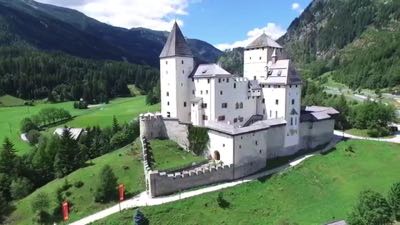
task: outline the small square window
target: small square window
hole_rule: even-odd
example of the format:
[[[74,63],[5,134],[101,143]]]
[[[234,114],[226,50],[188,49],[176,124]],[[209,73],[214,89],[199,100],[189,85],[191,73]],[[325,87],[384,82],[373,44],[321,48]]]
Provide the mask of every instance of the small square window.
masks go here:
[[[278,105],[279,104],[279,100],[277,99],[276,98],[275,104]]]
[[[294,105],[295,104],[295,100],[293,99],[292,98],[291,104]]]
[[[187,103],[185,102],[183,104],[185,108],[187,105]]]
[[[168,107],[170,104],[169,100],[167,103]]]
[[[210,79],[207,79],[207,82],[210,83]]]
[[[169,92],[166,92],[166,96],[169,96]]]
[[[221,83],[221,78],[220,79],[219,77],[218,82]]]
[[[220,91],[220,95],[223,95],[223,91]]]
[[[206,94],[208,94],[208,90],[206,90]]]
[[[182,60],[181,63],[184,64],[184,60]]]

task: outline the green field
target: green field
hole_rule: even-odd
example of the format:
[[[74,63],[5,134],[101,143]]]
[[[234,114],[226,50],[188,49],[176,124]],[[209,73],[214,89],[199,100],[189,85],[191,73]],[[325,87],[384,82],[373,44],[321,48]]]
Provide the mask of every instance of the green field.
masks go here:
[[[23,106],[25,102],[23,99],[18,98],[8,95],[2,95],[4,96],[0,96],[0,107],[8,107],[19,106]]]
[[[183,224],[187,225],[196,224],[270,224],[277,225],[284,221],[295,222],[301,225],[319,225],[334,220],[345,219],[355,203],[360,190],[371,189],[386,194],[391,185],[395,182],[400,180],[400,145],[396,144],[367,141],[352,140],[345,142],[341,142],[336,146],[336,150],[328,154],[316,156],[307,160],[302,164],[281,174],[274,175],[270,178],[262,179],[235,187],[223,190],[224,198],[230,205],[226,210],[219,207],[216,200],[218,193],[210,193],[177,202],[151,207],[146,207],[141,209],[149,220],[151,225],[158,224]],[[132,224],[133,209],[122,213],[113,215],[101,221],[96,222],[97,225],[124,225]],[[350,154],[345,151],[346,147],[351,145],[355,153]]]
[[[67,123],[68,126],[84,128],[88,126],[98,125],[102,127],[111,125],[113,115],[115,115],[120,122],[130,121],[136,117],[141,113],[147,112],[158,111],[160,106],[158,105],[146,105],[145,100],[145,96],[137,96],[139,97],[125,98],[121,98],[110,101],[110,104],[104,105],[100,105],[97,107],[85,110],[73,109],[73,102],[68,102],[53,104],[46,104],[44,103],[33,106],[7,107],[0,107],[0,139],[2,142],[5,137],[9,137],[14,144],[16,149],[19,154],[23,154],[29,151],[30,145],[24,142],[20,139],[20,123],[23,118],[31,116],[37,113],[42,109],[48,107],[64,108],[70,112],[75,118],[71,121]],[[65,126],[62,123],[59,127]],[[49,134],[54,128],[48,131]]]
[[[140,160],[140,147],[136,142],[134,144],[97,158],[92,161],[92,165],[86,167],[78,170],[67,176],[66,178],[71,185],[78,181],[83,181],[84,185],[80,188],[72,187],[68,191],[72,193],[68,199],[74,205],[70,215],[70,221],[76,220],[114,204],[115,202],[108,204],[99,204],[94,202],[94,193],[97,187],[100,171],[104,165],[110,165],[118,178],[119,183],[125,184],[127,193],[131,196],[145,190],[143,170],[143,166]],[[64,184],[65,178],[54,180],[20,201],[16,202],[16,210],[10,215],[10,224],[27,225],[33,224],[32,219],[34,214],[31,209],[31,200],[39,193],[44,192],[48,194],[52,201],[52,208],[59,210],[61,206],[56,205],[56,190]]]
[[[150,144],[155,161],[154,170],[162,170],[178,168],[189,165],[192,163],[198,163],[206,161],[203,157],[196,156],[191,153],[185,151],[181,148],[174,142],[169,140],[151,140]]]

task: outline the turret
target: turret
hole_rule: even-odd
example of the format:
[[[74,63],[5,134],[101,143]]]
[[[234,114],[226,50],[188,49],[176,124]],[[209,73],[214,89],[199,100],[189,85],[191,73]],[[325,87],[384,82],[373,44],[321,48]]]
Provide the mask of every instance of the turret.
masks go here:
[[[163,117],[177,119],[182,122],[190,122],[190,111],[189,92],[191,83],[189,77],[189,76],[193,70],[194,65],[194,61],[192,53],[177,23],[175,23],[163,49],[160,55],[160,69],[161,103],[161,112]]]

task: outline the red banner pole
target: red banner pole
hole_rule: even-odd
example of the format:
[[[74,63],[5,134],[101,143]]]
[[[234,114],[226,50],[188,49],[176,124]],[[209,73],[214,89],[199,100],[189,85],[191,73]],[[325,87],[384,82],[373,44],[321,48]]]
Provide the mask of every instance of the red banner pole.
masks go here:
[[[67,221],[69,218],[69,212],[68,201],[67,203],[66,201],[62,203],[63,219],[65,221]]]

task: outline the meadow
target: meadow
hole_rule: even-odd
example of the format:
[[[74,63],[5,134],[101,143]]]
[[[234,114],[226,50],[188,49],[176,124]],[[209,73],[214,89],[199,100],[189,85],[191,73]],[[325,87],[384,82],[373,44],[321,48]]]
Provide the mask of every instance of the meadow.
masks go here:
[[[85,128],[88,126],[100,125],[98,126],[103,127],[111,125],[113,116],[115,115],[119,122],[125,122],[135,119],[140,113],[158,111],[160,106],[158,105],[147,105],[145,101],[145,96],[137,96],[139,97],[123,98],[118,98],[112,101],[108,104],[99,105],[89,109],[73,109],[73,102],[68,102],[52,104],[39,102],[32,106],[0,107],[0,140],[3,141],[5,137],[8,137],[14,144],[18,154],[21,155],[27,153],[31,147],[29,144],[21,140],[20,135],[20,123],[23,118],[31,116],[38,113],[41,109],[49,107],[60,108],[68,110],[74,118],[70,121],[64,124],[59,124],[58,127],[62,127],[65,125],[72,127]],[[43,133],[52,133],[55,128],[53,127]]]
[[[355,203],[360,191],[370,189],[377,191],[385,195],[392,184],[400,180],[400,145],[396,144],[369,141],[349,140],[338,144],[334,150],[328,154],[312,157],[296,167],[279,174],[235,187],[222,190],[223,197],[228,203],[228,207],[224,208],[219,207],[217,201],[218,192],[210,193],[172,203],[157,206],[140,208],[151,224],[183,224],[187,225],[216,224],[289,224],[296,223],[300,225],[321,225],[333,220],[345,219]],[[125,225],[132,224],[133,209],[111,216],[94,224],[100,225]],[[353,147],[354,153],[346,151],[349,146]]]

